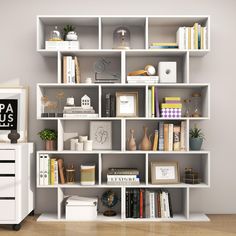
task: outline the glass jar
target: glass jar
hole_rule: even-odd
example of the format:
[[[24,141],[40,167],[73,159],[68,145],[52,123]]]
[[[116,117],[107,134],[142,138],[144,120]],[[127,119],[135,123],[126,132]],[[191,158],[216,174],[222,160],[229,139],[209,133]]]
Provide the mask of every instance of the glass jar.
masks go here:
[[[55,28],[50,32],[49,39],[49,41],[62,41],[62,39],[60,31],[59,31],[57,26],[53,27]]]
[[[124,26],[122,26],[117,28],[116,28],[113,33],[113,48],[116,49],[130,49],[130,32],[128,28]]]
[[[73,165],[69,166],[66,170],[66,183],[69,184],[74,184],[75,182],[75,176],[76,178],[75,173],[76,175],[75,169]]]
[[[200,117],[201,115],[201,94],[196,92],[192,94],[192,100],[191,98],[192,102],[193,110],[192,117]]]
[[[190,117],[191,115],[190,106],[191,100],[189,99],[184,99],[184,104],[185,108],[184,113],[184,117]]]

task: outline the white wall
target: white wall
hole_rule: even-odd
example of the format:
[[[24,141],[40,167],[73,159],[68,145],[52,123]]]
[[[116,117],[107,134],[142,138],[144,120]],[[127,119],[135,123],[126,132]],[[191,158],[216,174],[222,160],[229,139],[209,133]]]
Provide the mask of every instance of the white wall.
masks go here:
[[[115,1],[109,0],[43,0],[23,0],[19,1],[7,0],[0,0],[0,27],[1,31],[0,42],[0,82],[11,83],[17,82],[30,87],[30,96],[29,103],[30,107],[29,120],[29,138],[36,143],[38,149],[42,147],[42,143],[37,136],[37,132],[45,126],[50,126],[55,124],[36,120],[36,83],[56,81],[56,60],[43,57],[36,52],[36,14],[111,14],[174,14],[207,14],[211,15],[211,52],[205,57],[191,59],[190,76],[192,82],[211,82],[211,120],[204,123],[204,127],[207,140],[204,148],[211,150],[211,189],[195,190],[191,197],[191,209],[198,211],[203,211],[209,213],[236,213],[236,183],[235,178],[236,158],[234,149],[235,141],[235,118],[236,112],[234,103],[236,87],[235,76],[236,63],[234,54],[236,53],[236,32],[235,28],[236,16],[236,0],[180,0],[176,1],[164,0],[148,0],[144,1],[124,0]],[[46,192],[37,190],[37,210],[41,211],[48,207],[46,203],[48,198]],[[54,191],[49,189],[49,193]]]

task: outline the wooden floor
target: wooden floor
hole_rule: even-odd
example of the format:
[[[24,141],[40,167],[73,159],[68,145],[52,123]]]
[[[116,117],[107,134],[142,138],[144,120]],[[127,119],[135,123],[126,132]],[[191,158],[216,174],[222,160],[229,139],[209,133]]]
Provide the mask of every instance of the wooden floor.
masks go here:
[[[138,222],[136,223],[99,223],[68,223],[60,222],[56,223],[42,222],[36,222],[36,217],[30,216],[23,222],[21,230],[17,232],[11,230],[11,227],[7,226],[0,226],[0,236],[9,236],[13,235],[22,236],[45,236],[49,235],[62,236],[155,236],[204,236],[236,236],[236,215],[209,215],[211,222],[205,222],[169,223],[149,223],[151,222],[143,223]]]

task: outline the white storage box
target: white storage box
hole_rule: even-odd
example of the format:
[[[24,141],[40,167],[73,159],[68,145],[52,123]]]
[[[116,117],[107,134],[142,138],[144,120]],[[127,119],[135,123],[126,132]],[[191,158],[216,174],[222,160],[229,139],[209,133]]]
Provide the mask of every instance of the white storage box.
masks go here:
[[[80,221],[87,220],[96,220],[97,216],[97,211],[98,199],[96,198],[91,198],[75,196],[72,196],[67,199],[66,204],[65,210],[66,214],[66,220],[76,220]]]

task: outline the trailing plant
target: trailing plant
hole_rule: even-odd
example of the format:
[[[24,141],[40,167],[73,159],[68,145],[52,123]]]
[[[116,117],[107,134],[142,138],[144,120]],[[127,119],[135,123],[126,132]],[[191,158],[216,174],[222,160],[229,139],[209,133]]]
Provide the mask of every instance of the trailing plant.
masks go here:
[[[200,138],[204,139],[204,134],[203,134],[201,129],[197,128],[196,124],[193,129],[192,127],[189,132],[191,138]]]
[[[41,139],[46,141],[47,140],[56,140],[57,138],[57,132],[55,130],[46,128],[45,129],[39,132],[38,135],[39,135]]]
[[[64,41],[66,37],[66,36],[68,33],[68,32],[76,30],[75,29],[75,27],[71,25],[67,25],[63,28],[64,32]]]

